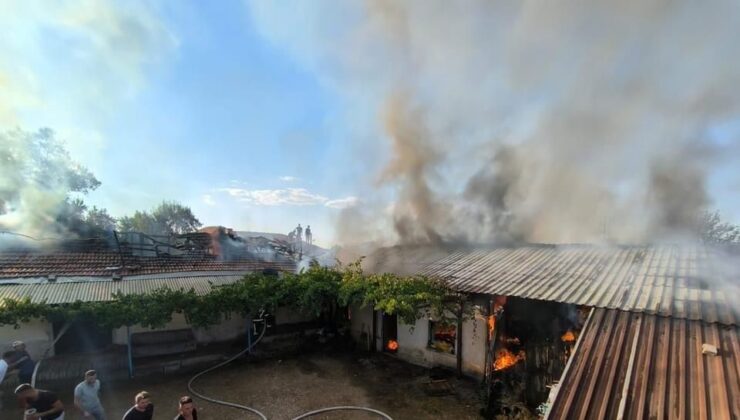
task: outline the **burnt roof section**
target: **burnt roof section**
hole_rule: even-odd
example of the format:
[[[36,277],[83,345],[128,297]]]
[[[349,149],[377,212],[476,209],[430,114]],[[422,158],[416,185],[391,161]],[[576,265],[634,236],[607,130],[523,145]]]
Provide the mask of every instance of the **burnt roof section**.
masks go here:
[[[735,252],[698,245],[612,246],[566,245],[526,245],[491,248],[397,247],[379,250],[363,265],[371,272],[419,273],[443,279],[454,289],[464,292],[502,295],[640,312],[735,325],[739,319],[737,296],[740,296],[740,256]]]
[[[617,418],[646,419],[682,418],[687,419],[719,419],[740,418],[740,329],[716,324],[613,310],[595,309],[582,333],[569,365],[561,380],[549,414],[549,419],[613,419]],[[717,355],[702,355],[702,347],[705,343],[717,346]]]

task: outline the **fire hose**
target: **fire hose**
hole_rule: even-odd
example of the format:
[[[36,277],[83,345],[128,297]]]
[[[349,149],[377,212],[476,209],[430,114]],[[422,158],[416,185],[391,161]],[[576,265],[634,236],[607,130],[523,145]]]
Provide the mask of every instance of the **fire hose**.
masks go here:
[[[192,386],[194,381],[203,375],[226,365],[240,357],[251,350],[263,337],[267,328],[267,322],[264,316],[259,316],[263,323],[263,327],[261,332],[257,339],[246,348],[234,356],[221,363],[215,365],[194,375],[188,382],[187,387],[190,393],[206,401],[216,404],[239,409],[250,412],[261,418],[263,420],[267,420],[267,417],[259,411],[253,408],[243,405],[238,404],[209,397],[194,390]]]
[[[324,408],[308,412],[301,415],[292,419],[293,420],[299,420],[307,418],[319,414],[331,411],[363,411],[373,413],[388,420],[393,420],[389,415],[378,410],[373,409],[365,407],[353,406],[338,406],[332,407]]]
[[[257,339],[246,348],[232,357],[207,369],[195,374],[188,382],[187,387],[190,393],[206,401],[216,404],[243,410],[250,412],[264,420],[268,420],[266,416],[261,412],[251,407],[209,397],[194,390],[192,386],[193,382],[201,376],[224,366],[230,363],[250,351],[263,337],[267,328],[267,320],[262,312],[259,318],[263,324],[262,330]],[[388,420],[394,420],[388,415],[378,410],[366,407],[352,406],[337,406],[333,407],[323,408],[304,413],[292,420],[299,420],[311,417],[318,414],[333,411],[363,411],[373,413]]]

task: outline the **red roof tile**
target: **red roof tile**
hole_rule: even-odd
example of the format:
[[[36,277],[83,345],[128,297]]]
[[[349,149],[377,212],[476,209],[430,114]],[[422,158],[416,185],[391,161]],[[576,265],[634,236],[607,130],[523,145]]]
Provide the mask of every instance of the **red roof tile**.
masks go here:
[[[295,262],[285,257],[279,256],[273,260],[267,260],[256,257],[225,261],[220,261],[215,257],[207,255],[164,256],[152,257],[134,256],[130,254],[121,256],[118,252],[110,251],[88,252],[35,253],[31,252],[0,253],[0,279],[55,276],[84,276],[105,277],[115,275],[123,276],[177,272],[210,271],[250,271],[266,269],[274,269],[284,271],[295,271]]]

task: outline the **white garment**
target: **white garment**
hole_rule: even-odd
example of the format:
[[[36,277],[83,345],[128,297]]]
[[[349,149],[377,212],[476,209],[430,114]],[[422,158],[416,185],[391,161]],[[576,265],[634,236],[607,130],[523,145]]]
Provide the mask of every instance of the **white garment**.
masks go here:
[[[0,359],[0,384],[2,383],[6,374],[8,369],[8,365],[6,361],[4,359]]]

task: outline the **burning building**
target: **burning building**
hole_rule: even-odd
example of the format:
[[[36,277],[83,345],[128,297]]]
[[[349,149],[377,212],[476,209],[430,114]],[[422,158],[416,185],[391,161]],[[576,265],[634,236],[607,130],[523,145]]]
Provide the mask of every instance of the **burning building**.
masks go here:
[[[740,296],[740,255],[704,246],[663,245],[618,247],[527,245],[486,248],[448,249],[440,247],[382,248],[366,262],[366,270],[378,272],[418,273],[440,278],[465,296],[465,312],[474,316],[460,317],[456,324],[441,326],[439,320],[424,318],[411,325],[398,324],[389,337],[388,315],[355,308],[352,328],[355,336],[373,349],[385,348],[380,344],[393,340],[395,356],[428,367],[444,366],[485,382],[488,393],[488,415],[517,416],[522,408],[552,418],[732,418],[740,416],[740,349],[739,311],[734,296]]]
[[[29,298],[31,302],[55,305],[79,302],[106,302],[114,300],[116,294],[146,294],[162,288],[193,290],[199,295],[207,294],[213,288],[237,282],[250,272],[295,272],[298,263],[290,256],[279,253],[253,253],[224,228],[169,237],[155,237],[133,232],[114,235],[113,244],[105,240],[87,241],[72,240],[46,244],[42,247],[4,248],[0,254],[0,306],[4,298],[15,299]],[[70,323],[32,319],[16,328],[12,325],[0,325],[0,342],[25,341],[34,360],[43,355],[70,356],[114,352],[120,360],[126,358],[125,348],[135,345],[137,334],[150,334],[145,339],[150,345],[142,353],[154,351],[176,352],[175,339],[186,349],[194,349],[196,345],[229,341],[243,337],[250,320],[239,313],[211,328],[195,328],[188,323],[183,314],[175,313],[164,327],[154,330],[138,325],[113,329],[100,327],[91,319],[77,319]],[[274,314],[274,324],[292,324],[304,321],[288,309]],[[155,342],[163,340],[166,345],[154,346]]]

